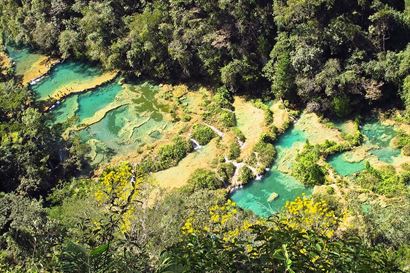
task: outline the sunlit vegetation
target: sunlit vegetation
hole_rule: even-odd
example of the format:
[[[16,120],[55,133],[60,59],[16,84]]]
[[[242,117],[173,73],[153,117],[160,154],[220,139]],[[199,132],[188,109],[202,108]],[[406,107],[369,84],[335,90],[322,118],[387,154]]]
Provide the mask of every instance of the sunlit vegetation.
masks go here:
[[[255,1],[163,0],[140,1],[128,0],[1,0],[0,8],[0,272],[153,272],[285,272],[384,273],[408,272],[410,268],[410,163],[409,123],[410,119],[410,1],[292,0]],[[118,73],[121,83],[150,81],[160,89],[156,94],[147,93],[146,101],[157,99],[158,103],[151,107],[160,114],[147,117],[145,110],[135,113],[147,120],[139,125],[133,117],[127,119],[130,137],[149,120],[165,120],[160,130],[149,128],[151,135],[163,137],[141,144],[137,150],[97,166],[90,164],[91,147],[75,129],[67,133],[67,126],[77,125],[77,118],[72,116],[66,124],[52,125],[53,111],[44,105],[56,107],[66,98],[115,78]],[[35,90],[26,83],[46,73],[55,62],[32,65],[28,76],[16,73],[16,60],[10,57],[9,47],[26,49],[41,56],[42,60],[65,60],[84,63],[105,72],[102,77],[78,87],[55,90],[54,101],[36,101]],[[285,204],[274,214],[261,218],[240,208],[230,199],[232,191],[247,187],[246,183],[259,183],[261,175],[273,173],[275,160],[285,155],[289,166],[281,174],[304,184],[308,194],[286,200],[283,193],[263,192],[270,205],[279,200]],[[395,138],[381,134],[382,149],[397,149],[391,163],[378,161],[359,121],[372,110],[377,113],[386,112],[383,122],[394,124]],[[339,175],[326,163],[330,157],[356,148],[360,151],[349,159],[367,168],[348,176]],[[154,181],[154,175],[162,171],[180,172],[179,164],[187,178],[176,187],[162,188],[170,177],[162,176],[163,181]],[[300,116],[306,126],[287,143],[281,143],[279,138]],[[128,98],[125,104],[139,105],[140,91],[126,88]],[[323,130],[320,141],[302,135],[311,125]],[[293,154],[283,154],[289,144],[297,143]],[[347,120],[351,124],[347,133],[337,126]],[[98,116],[100,122],[110,112],[105,108]],[[210,157],[196,161],[191,159],[197,156]]]
[[[325,180],[325,171],[323,167],[318,163],[321,157],[320,152],[317,146],[313,146],[307,143],[301,153],[299,153],[292,167],[292,174],[301,181],[305,184],[311,186],[324,184]]]
[[[205,125],[195,125],[192,132],[192,137],[196,140],[197,140],[200,145],[205,145],[209,143],[215,135],[215,134],[211,128]]]

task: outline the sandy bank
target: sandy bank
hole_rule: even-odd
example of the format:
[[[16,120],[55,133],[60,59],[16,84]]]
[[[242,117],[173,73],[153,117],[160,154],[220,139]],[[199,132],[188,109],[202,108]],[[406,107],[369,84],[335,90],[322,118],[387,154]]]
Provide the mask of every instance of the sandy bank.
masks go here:
[[[26,85],[30,84],[33,80],[37,79],[47,74],[55,64],[59,63],[59,59],[53,59],[46,56],[40,55],[38,60],[33,63],[28,70],[25,71],[22,78],[22,85]]]

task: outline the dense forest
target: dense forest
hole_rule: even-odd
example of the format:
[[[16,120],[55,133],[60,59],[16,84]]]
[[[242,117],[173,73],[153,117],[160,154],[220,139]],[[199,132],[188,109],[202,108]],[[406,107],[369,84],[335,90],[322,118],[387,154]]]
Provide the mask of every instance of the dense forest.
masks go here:
[[[255,96],[263,95],[281,97],[305,104],[314,111],[328,111],[345,116],[357,105],[370,105],[408,96],[409,52],[409,16],[404,1],[250,1],[136,1],[31,1],[23,2],[7,0],[1,4],[3,34],[5,38],[18,44],[26,44],[50,54],[87,59],[100,62],[105,68],[117,68],[132,75],[171,81],[198,81],[218,85],[223,84],[233,92],[240,92]]]
[[[0,86],[0,272],[353,272],[408,272],[410,268],[410,223],[407,219],[410,213],[409,168],[403,173],[377,170],[370,166],[356,177],[355,186],[347,195],[347,204],[336,200],[332,187],[320,196],[300,197],[286,205],[283,211],[265,220],[240,209],[229,199],[223,183],[213,173],[202,170],[190,179],[188,185],[171,191],[159,189],[149,183],[148,173],[176,165],[193,148],[179,138],[162,148],[157,155],[143,164],[122,163],[107,167],[100,173],[94,171],[87,158],[89,148],[76,137],[62,138],[63,126],[49,126],[49,114],[44,112],[42,103],[37,102],[31,89],[23,85],[12,69],[1,67]],[[150,80],[162,83],[184,83],[204,85],[216,90],[215,103],[222,108],[230,108],[234,94],[263,100],[282,99],[291,108],[339,118],[357,116],[371,109],[395,107],[401,111],[402,122],[409,123],[410,117],[410,3],[402,0],[219,0],[1,0],[0,5],[1,43],[26,47],[49,56],[92,62],[107,70],[117,70],[128,79]],[[325,173],[315,164],[309,164],[337,145],[314,147],[308,143],[296,161],[294,175],[310,186],[325,184]],[[364,191],[372,198],[379,195],[397,197],[389,205],[376,207],[371,213],[361,215],[357,199]],[[276,131],[257,144],[259,149],[267,154],[267,167],[275,156],[273,144]],[[197,127],[193,130],[201,144],[206,144],[215,136],[212,130]],[[229,166],[220,164],[216,173],[221,176],[233,171]],[[403,136],[400,146],[410,148],[410,136]],[[352,214],[361,220],[357,225],[347,224]],[[232,155],[240,148],[232,146]],[[361,141],[358,135],[351,143]]]

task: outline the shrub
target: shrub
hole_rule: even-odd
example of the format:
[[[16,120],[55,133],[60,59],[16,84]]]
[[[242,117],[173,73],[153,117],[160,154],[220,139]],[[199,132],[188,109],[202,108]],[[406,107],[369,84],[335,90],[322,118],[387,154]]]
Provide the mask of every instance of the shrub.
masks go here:
[[[213,101],[218,104],[221,108],[226,108],[231,109],[233,108],[231,104],[232,96],[231,96],[229,91],[224,87],[220,87],[222,88],[218,88],[216,93],[213,97]]]
[[[292,175],[294,176],[306,185],[309,186],[322,185],[325,181],[325,172],[321,166],[317,163],[320,159],[320,152],[318,146],[313,146],[307,143],[301,153],[299,153],[292,167]]]
[[[186,122],[190,121],[192,119],[191,115],[190,115],[186,113],[184,113],[182,117],[182,120]]]
[[[161,147],[157,155],[157,160],[155,169],[160,170],[168,168],[174,166],[188,154],[192,150],[192,146],[190,142],[188,142],[180,137],[174,139],[173,143]]]
[[[241,142],[245,142],[246,140],[246,138],[240,129],[236,128],[234,128],[233,131],[235,135]]]
[[[223,126],[226,127],[232,127],[236,126],[237,122],[236,121],[236,117],[234,113],[233,112],[225,111],[221,111],[219,115],[219,119]]]
[[[223,182],[219,180],[214,172],[206,169],[197,169],[191,176],[188,181],[188,185],[189,184],[192,191],[196,191],[202,189],[207,189],[214,190],[219,188],[223,186]]]
[[[199,142],[200,145],[205,145],[209,143],[215,135],[215,134],[212,129],[205,125],[195,125],[192,132],[192,137]]]
[[[402,194],[410,192],[406,186],[410,178],[409,172],[405,171],[404,173],[398,174],[392,166],[384,167],[380,169],[376,169],[371,166],[367,163],[365,171],[361,172],[358,176],[356,180],[359,185],[376,193],[385,195],[389,197],[395,197]]]
[[[218,166],[217,173],[219,177],[222,181],[228,181],[233,177],[235,170],[235,166],[231,163],[223,163]]]
[[[240,147],[238,143],[239,142],[233,141],[229,147],[228,156],[228,158],[231,160],[233,160],[239,157],[241,152]]]
[[[261,141],[265,142],[266,143],[272,143],[272,145],[275,141],[277,137],[276,133],[272,132],[274,131],[271,131],[263,133],[261,137]]]
[[[253,173],[251,169],[246,166],[245,166],[240,169],[239,174],[238,180],[243,184],[246,184],[253,180],[255,178]]]
[[[261,166],[262,167],[259,167],[264,169],[269,167],[272,165],[276,155],[276,150],[274,145],[270,143],[267,143],[262,140],[261,140],[255,145],[254,152],[258,154],[257,158],[258,162]]]
[[[350,101],[348,96],[343,95],[341,96],[335,96],[332,103],[333,105],[333,110],[337,116],[341,118],[346,116],[351,112]]]
[[[402,149],[402,152],[404,156],[410,156],[410,144],[405,145]]]
[[[395,137],[394,142],[394,147],[397,148],[401,148],[402,152],[403,155],[408,156],[410,155],[410,136],[403,132],[399,132],[399,134]]]

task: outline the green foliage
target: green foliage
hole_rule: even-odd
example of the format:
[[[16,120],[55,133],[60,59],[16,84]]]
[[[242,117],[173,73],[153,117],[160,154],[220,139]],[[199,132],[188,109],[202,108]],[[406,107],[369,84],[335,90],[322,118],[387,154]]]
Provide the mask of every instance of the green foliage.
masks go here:
[[[407,111],[406,114],[409,115],[408,110],[409,108],[410,110],[410,76],[407,76],[403,82],[403,90],[402,97],[404,101],[406,108]]]
[[[236,141],[235,141],[230,144],[228,152],[228,156],[227,154],[229,160],[233,160],[237,159],[240,155],[241,154],[241,150],[238,142]]]
[[[236,137],[237,137],[239,141],[244,142],[246,141],[246,137],[245,136],[238,128],[233,128],[234,133]]]
[[[393,143],[395,147],[396,148],[400,148],[402,152],[403,155],[408,156],[410,155],[410,136],[404,132],[399,132],[399,134],[392,140],[394,141]]]
[[[231,102],[233,99],[227,88],[223,87],[221,87],[217,89],[216,93],[213,98],[213,101],[218,104],[221,108],[231,109],[232,111],[232,106]]]
[[[45,116],[32,106],[32,98],[27,89],[22,88],[10,82],[0,84],[0,190],[7,192],[16,191],[22,194],[32,196],[38,196],[46,193],[57,183],[59,179],[66,178],[76,174],[86,166],[84,155],[86,151],[82,145],[74,139],[70,141],[64,141],[57,130],[46,125],[47,121]]]
[[[268,142],[265,142],[262,138],[255,146],[254,151],[257,155],[256,157],[258,164],[259,169],[263,172],[272,165],[276,155],[276,150],[274,145]]]
[[[197,169],[191,176],[188,181],[188,184],[191,191],[195,191],[203,189],[214,190],[219,188],[223,186],[223,182],[219,180],[216,176],[215,172],[205,169]]]
[[[203,106],[205,108],[204,117],[205,120],[212,124],[216,124],[225,128],[232,127],[236,126],[236,117],[233,111],[233,107],[231,103],[232,99],[231,95],[229,94],[227,89],[223,87],[217,89],[216,93],[211,100],[205,99]]]
[[[239,172],[238,181],[242,182],[240,183],[242,184],[246,184],[253,180],[255,177],[251,169],[246,166],[244,166],[240,168]]]
[[[64,57],[85,57],[90,60],[98,61],[107,68],[121,69],[134,75],[160,79],[184,80],[188,78],[205,79],[209,82],[219,84],[223,81],[228,86],[242,91],[256,85],[255,91],[267,86],[266,80],[260,76],[262,68],[268,56],[275,30],[272,15],[272,3],[248,1],[239,2],[227,1],[210,3],[203,1],[189,3],[185,1],[137,1],[121,0],[113,2],[105,0],[99,1],[71,1],[63,0],[55,2],[17,2],[13,0],[4,0],[0,5],[2,16],[0,23],[0,29],[7,40],[35,47],[48,53],[60,54]]]
[[[357,183],[363,187],[368,189],[376,193],[392,197],[399,195],[408,194],[409,192],[407,185],[410,183],[408,179],[409,175],[407,171],[403,173],[397,173],[393,167],[387,167],[376,169],[371,166],[367,162],[366,170],[360,173],[356,180]]]
[[[46,212],[40,201],[31,200],[28,198],[13,194],[7,194],[0,197],[0,206],[2,213],[0,217],[0,229],[2,234],[1,243],[3,246],[0,252],[0,270],[4,272],[15,272],[44,271],[54,266],[54,258],[58,250],[58,245],[62,243],[64,231],[58,225],[55,221],[48,219]]]
[[[155,169],[158,170],[169,168],[176,165],[181,160],[191,151],[192,151],[192,147],[191,143],[185,140],[180,137],[174,139],[172,144],[165,145],[160,148],[155,158]]]
[[[344,117],[348,115],[351,111],[349,98],[347,96],[343,96],[342,94],[342,96],[338,96],[333,98],[333,107],[335,114],[339,117]]]
[[[252,65],[246,60],[234,60],[229,63],[221,69],[221,80],[223,84],[231,90],[236,91],[241,88],[247,89],[251,83],[256,81],[255,75],[256,74]]]
[[[236,218],[235,210],[226,205],[220,208],[221,214],[214,210],[210,210],[210,214],[218,225],[210,227],[206,226],[200,229],[201,224],[189,219],[184,227],[186,234],[180,242],[170,247],[166,253],[171,262],[169,266],[172,270],[180,272],[230,272],[234,271],[253,272],[369,272],[401,272],[393,258],[382,248],[375,248],[369,247],[357,237],[347,234],[343,237],[321,235],[308,225],[303,225],[303,221],[293,226],[289,224],[286,217],[280,216],[268,222],[261,221],[254,225],[244,225],[241,231],[233,230],[228,227],[221,228],[222,223],[231,221]],[[297,222],[305,218],[293,217],[292,221]],[[324,213],[324,211],[319,212],[316,207],[316,213]],[[320,221],[314,224],[321,225]]]
[[[292,175],[294,176],[306,185],[309,186],[322,185],[325,181],[325,172],[322,166],[319,165],[318,162],[320,160],[321,156],[318,146],[313,146],[307,143],[301,152],[297,156],[292,166]]]
[[[371,105],[374,101],[383,100],[387,98],[384,94],[393,94],[400,90],[404,80],[408,73],[401,69],[406,63],[406,47],[410,40],[401,34],[410,30],[409,18],[403,10],[403,4],[398,2],[374,1],[366,2],[328,1],[324,0],[311,2],[307,1],[274,1],[274,20],[279,29],[276,43],[271,53],[271,58],[264,69],[265,76],[271,81],[273,94],[278,97],[306,103],[313,111],[328,111],[340,116],[344,116],[355,110],[355,106],[367,104]],[[356,21],[358,15],[362,20]]]
[[[234,174],[235,170],[235,166],[231,163],[223,163],[219,165],[217,169],[217,172],[219,179],[225,182],[231,181],[230,180]]]
[[[220,120],[224,127],[232,127],[236,126],[236,118],[235,113],[228,111],[222,111],[220,114]]]
[[[200,169],[190,178],[190,188],[165,194],[160,191],[158,200],[152,200],[151,188],[141,181],[141,175],[176,166],[193,148],[189,141],[178,137],[135,167],[128,164],[105,169],[97,182],[87,179],[71,179],[87,165],[84,159],[87,149],[78,138],[63,141],[57,128],[49,128],[46,116],[34,107],[32,93],[11,81],[0,85],[0,232],[0,272],[167,272],[396,272],[400,272],[385,250],[367,246],[363,242],[340,229],[334,234],[337,213],[304,201],[288,206],[291,218],[280,215],[271,222],[252,219],[226,201],[226,191],[218,189],[235,174],[235,165],[219,162],[216,172]],[[341,117],[376,102],[394,98],[399,91],[408,113],[410,106],[410,60],[408,4],[404,13],[403,1],[338,1],[322,0],[266,1],[185,1],[80,0],[38,1],[0,0],[0,24],[1,40],[37,49],[48,55],[84,59],[98,62],[108,69],[118,69],[129,76],[177,81],[204,81],[212,87],[223,85],[212,98],[204,98],[205,120],[218,127],[235,127],[236,120],[232,104],[232,94],[241,92],[251,96],[266,94],[289,100],[291,105],[307,104],[310,110],[329,112]],[[408,187],[410,175],[406,167],[401,174],[390,168],[375,169],[370,166],[355,179],[356,184],[377,194],[389,197],[387,206],[381,202],[371,202],[371,209],[360,214],[366,225],[363,229],[372,246],[379,244],[401,250],[403,256],[408,255]],[[346,136],[347,145],[331,142],[316,146],[306,145],[291,169],[294,176],[310,186],[324,183],[325,170],[318,162],[328,155],[348,149],[363,141],[358,127],[354,135]],[[271,125],[273,117],[268,107],[259,101],[256,105],[264,110],[267,129],[255,146],[249,162],[259,171],[271,165],[275,155],[276,130]],[[216,135],[208,126],[196,125],[192,135],[204,146]],[[252,170],[245,166],[240,169],[238,181],[246,183],[255,178]],[[398,144],[407,155],[410,145],[407,136],[399,135]],[[235,141],[229,148],[229,158],[237,158],[241,150]],[[246,138],[237,129],[235,134],[242,142]],[[167,254],[161,264],[160,253],[167,249]],[[185,112],[182,120],[190,120],[189,112]],[[201,230],[192,225],[198,223],[205,225]]]
[[[200,145],[205,145],[209,143],[215,136],[215,134],[212,129],[205,125],[201,124],[198,124],[194,126],[192,132],[192,138],[196,140],[197,140]]]
[[[272,84],[271,89],[276,98],[284,98],[289,96],[295,88],[295,74],[292,67],[290,55],[290,41],[285,33],[281,33],[277,38],[277,41],[271,52],[270,56],[271,58],[267,65],[264,68],[264,73],[267,78],[269,78]]]

